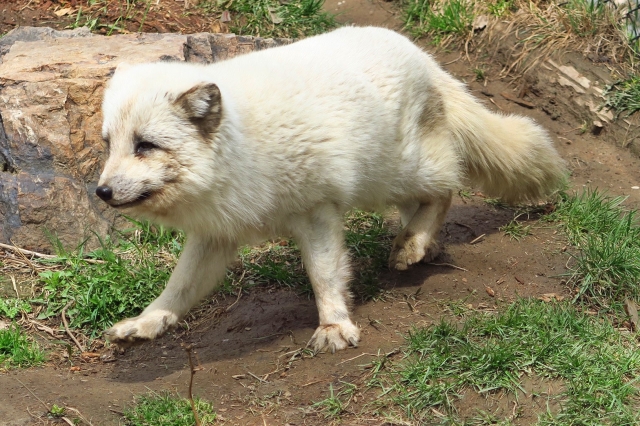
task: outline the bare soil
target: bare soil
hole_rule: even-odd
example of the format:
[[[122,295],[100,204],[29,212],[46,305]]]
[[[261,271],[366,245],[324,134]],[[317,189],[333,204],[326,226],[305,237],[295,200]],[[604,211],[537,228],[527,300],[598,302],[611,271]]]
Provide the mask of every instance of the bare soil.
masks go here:
[[[494,310],[520,297],[538,297],[550,293],[570,297],[562,277],[567,271],[566,241],[553,225],[531,220],[532,234],[519,241],[512,240],[497,229],[512,220],[515,211],[493,207],[477,192],[471,199],[456,198],[440,235],[446,250],[434,263],[417,265],[406,272],[384,271],[380,274],[384,292],[379,300],[356,304],[352,316],[362,329],[361,346],[334,354],[320,354],[312,358],[300,352],[318,324],[314,301],[290,291],[254,291],[238,299],[216,297],[198,309],[189,331],[179,330],[156,341],[111,356],[108,348],[99,349],[106,359],[64,358],[62,351],[55,351],[46,367],[0,373],[0,425],[45,424],[45,405],[66,405],[78,410],[95,425],[115,425],[121,423],[122,408],[132,403],[134,395],[153,390],[172,390],[186,396],[190,376],[187,357],[182,344],[194,344],[200,368],[194,378],[194,394],[213,403],[224,425],[324,425],[330,422],[308,406],[327,397],[330,384],[338,388],[343,381],[362,385],[377,354],[389,354],[398,360],[404,334],[413,326],[424,326],[455,315],[455,309]],[[466,61],[463,48],[435,54],[452,74],[468,82],[472,92],[494,110],[531,116],[551,132],[572,173],[573,188],[588,186],[608,190],[611,195],[629,195],[628,206],[638,208],[640,192],[631,188],[640,184],[640,162],[635,156],[588,133],[580,134],[581,123],[557,113],[552,117],[539,109],[527,109],[496,95],[516,88],[496,78],[500,68],[488,64],[486,85],[475,81],[474,64]],[[398,29],[402,27],[393,3],[363,0],[327,1],[324,8],[331,12],[342,11],[339,20],[360,25],[380,25]],[[1,33],[18,24],[64,28],[69,21],[51,14],[58,2],[26,1],[0,1]],[[186,26],[172,26],[165,16],[183,8],[184,2],[161,0],[167,12],[147,17],[144,30],[197,32],[207,30],[206,17],[191,15]],[[461,414],[475,415],[475,408],[507,415],[514,409],[513,398],[495,394],[484,398],[468,391],[461,401]],[[336,425],[384,425],[385,419],[358,415],[359,408],[376,398],[375,392],[359,393]],[[546,407],[537,400],[522,396],[517,403],[523,414],[516,423],[531,424]],[[561,385],[537,382],[534,378],[526,385],[543,393],[557,393]]]

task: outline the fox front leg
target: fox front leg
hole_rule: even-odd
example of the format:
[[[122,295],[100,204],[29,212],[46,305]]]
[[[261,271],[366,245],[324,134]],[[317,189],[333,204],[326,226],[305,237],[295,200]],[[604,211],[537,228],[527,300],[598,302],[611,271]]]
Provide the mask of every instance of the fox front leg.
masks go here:
[[[220,241],[197,235],[188,235],[184,250],[165,288],[159,297],[152,302],[139,316],[122,320],[104,332],[107,340],[125,347],[136,343],[155,339],[177,325],[181,318],[199,301],[216,288],[224,277],[226,267],[234,258],[236,251],[236,246],[226,241]]]

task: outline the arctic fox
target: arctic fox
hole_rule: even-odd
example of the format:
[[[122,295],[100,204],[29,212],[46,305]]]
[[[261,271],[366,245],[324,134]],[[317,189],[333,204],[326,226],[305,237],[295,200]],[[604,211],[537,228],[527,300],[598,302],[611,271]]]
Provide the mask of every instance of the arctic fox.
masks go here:
[[[240,245],[255,243],[274,236],[291,235],[299,247],[314,290],[320,322],[309,343],[316,350],[338,350],[357,345],[361,334],[349,315],[349,257],[343,237],[343,216],[349,209],[380,209],[389,204],[398,207],[403,228],[393,243],[389,265],[399,271],[438,254],[437,236],[451,202],[452,192],[467,183],[481,187],[485,194],[511,202],[540,199],[554,190],[564,178],[564,165],[547,133],[529,118],[493,114],[473,98],[462,84],[439,67],[432,57],[398,34],[387,29],[346,27],[288,45],[251,53],[210,65],[164,62],[119,66],[106,88],[103,105],[103,136],[110,150],[96,193],[108,204],[128,214],[184,230],[187,236],[184,251],[163,293],[138,316],[119,322],[105,332],[109,341],[125,345],[158,337],[177,323],[188,310],[217,286]]]

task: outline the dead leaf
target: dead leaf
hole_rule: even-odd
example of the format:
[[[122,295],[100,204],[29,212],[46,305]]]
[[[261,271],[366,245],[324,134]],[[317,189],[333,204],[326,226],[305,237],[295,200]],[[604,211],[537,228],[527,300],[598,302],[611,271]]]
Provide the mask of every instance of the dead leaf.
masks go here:
[[[277,8],[269,7],[268,9],[271,20],[274,24],[279,24],[283,22],[283,18],[277,13]]]
[[[73,372],[76,372],[81,370],[81,367],[77,366],[73,366],[72,368],[71,366],[69,370]]]
[[[4,330],[9,328],[9,323],[6,321],[0,320],[0,330]]]
[[[554,301],[560,301],[564,300],[564,296],[560,295],[556,293],[545,293],[538,297],[538,299],[543,301],[547,303]]]
[[[229,11],[228,10],[224,10],[226,11],[223,11],[221,16],[219,20],[223,23],[231,21],[231,15]]]
[[[54,12],[57,15],[55,16],[61,17],[63,16],[72,14],[74,12],[73,8],[67,7],[69,8],[66,8],[60,9]]]
[[[80,357],[86,360],[94,360],[100,358],[101,355],[99,353],[91,352],[83,352]]]
[[[492,297],[495,297],[495,292],[491,287],[487,286],[485,286],[485,289],[488,295]]]

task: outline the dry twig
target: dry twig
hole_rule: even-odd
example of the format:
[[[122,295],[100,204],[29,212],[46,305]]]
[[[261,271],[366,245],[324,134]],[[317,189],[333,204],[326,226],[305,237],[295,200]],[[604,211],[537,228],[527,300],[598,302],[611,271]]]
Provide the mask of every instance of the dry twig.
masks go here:
[[[75,301],[69,301],[62,310],[61,312],[61,316],[64,327],[66,332],[76,345],[82,353],[85,352],[84,348],[70,331],[66,317],[66,309]]]

